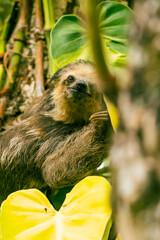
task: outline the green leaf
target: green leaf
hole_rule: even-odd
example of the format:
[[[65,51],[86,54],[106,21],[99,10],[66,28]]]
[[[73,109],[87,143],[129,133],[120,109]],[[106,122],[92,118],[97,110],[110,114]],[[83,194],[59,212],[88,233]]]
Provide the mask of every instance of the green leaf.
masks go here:
[[[57,58],[64,54],[71,53],[77,50],[82,46],[85,44],[84,24],[83,23],[80,18],[74,15],[65,15],[67,16],[62,16],[56,24],[51,33],[51,56],[54,58],[52,59]]]
[[[106,1],[101,3],[97,6],[97,10],[99,14],[99,27],[102,40],[104,44],[104,50],[108,61],[111,66],[116,67],[123,67],[126,63],[127,59],[128,47],[128,34],[130,26],[130,21],[133,16],[133,12],[125,5],[115,2]],[[59,19],[52,30],[51,35],[51,46],[50,48],[52,57],[55,61],[59,68],[67,64],[76,60],[81,59],[93,61],[92,53],[89,41],[85,24],[80,18],[74,15],[66,15]]]
[[[98,5],[97,9],[99,17],[99,24],[101,32],[104,38],[109,39],[115,40],[117,43],[125,41],[127,38],[130,26],[130,20],[132,16],[132,10],[131,10],[125,5],[118,3],[114,2],[110,2],[106,1],[108,2],[103,2]]]
[[[5,24],[9,21],[13,8],[15,2],[13,1],[15,0],[1,0],[0,3],[0,34]]]
[[[66,196],[65,200],[59,211],[56,211],[45,196],[40,191],[35,189],[25,190],[21,190],[11,194],[9,196],[2,204],[1,208],[0,223],[1,234],[0,239],[3,240],[11,240],[15,239],[20,240],[26,240],[30,239],[35,240],[75,240],[83,240],[87,239],[94,240],[101,240],[105,231],[106,240],[107,239],[111,227],[110,220],[112,212],[110,202],[111,186],[103,177],[91,176],[93,177],[88,177],[79,182]]]
[[[72,52],[62,54],[61,56],[56,59],[56,64],[57,64],[59,68],[64,66],[69,63],[74,62],[74,61],[79,59],[83,59],[87,61],[88,60],[92,60],[91,50],[89,46],[86,43],[81,47]]]
[[[133,16],[133,13],[131,9],[130,9],[125,5],[119,3],[113,2],[103,2],[98,5],[97,9],[99,17],[99,23],[101,36],[106,45],[106,52],[107,56],[109,59],[109,63],[113,66],[118,67],[122,67],[126,64],[129,45],[128,42],[128,35],[131,23],[131,20]]]
[[[127,52],[128,48],[128,42],[127,41],[125,42],[120,42],[113,40],[111,40],[106,43],[106,44],[111,50],[124,54],[124,55],[128,53],[128,50]]]

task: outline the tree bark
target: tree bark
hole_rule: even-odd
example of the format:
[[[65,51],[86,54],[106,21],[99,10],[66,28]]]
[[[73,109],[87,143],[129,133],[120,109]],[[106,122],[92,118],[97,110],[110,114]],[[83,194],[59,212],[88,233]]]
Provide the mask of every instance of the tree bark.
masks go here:
[[[160,239],[160,151],[160,0],[137,0],[135,4],[135,10],[136,16],[131,31],[131,41],[132,45],[130,55],[130,63],[128,69],[129,77],[130,75],[129,87],[119,93],[118,104],[121,117],[121,122],[120,127],[115,137],[114,144],[111,153],[113,172],[113,206],[115,211],[117,228],[122,240],[156,240]]]

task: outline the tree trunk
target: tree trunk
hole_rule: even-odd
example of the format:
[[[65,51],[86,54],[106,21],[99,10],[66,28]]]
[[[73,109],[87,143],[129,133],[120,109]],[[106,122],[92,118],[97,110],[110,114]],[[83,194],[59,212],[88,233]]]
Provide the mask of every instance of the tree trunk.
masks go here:
[[[136,0],[135,9],[136,16],[131,31],[131,42],[132,42],[130,62],[128,70],[129,76],[129,86],[126,90],[120,91],[118,102],[121,119],[121,124],[114,141],[114,145],[111,151],[112,164],[113,168],[113,203],[116,219],[116,224],[122,240],[160,240],[160,0]]]

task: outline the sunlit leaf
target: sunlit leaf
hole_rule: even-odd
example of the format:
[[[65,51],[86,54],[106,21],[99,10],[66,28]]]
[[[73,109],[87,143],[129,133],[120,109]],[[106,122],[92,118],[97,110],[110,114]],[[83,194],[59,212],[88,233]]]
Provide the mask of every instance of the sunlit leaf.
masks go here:
[[[110,221],[111,215],[110,196],[111,188],[109,183],[104,178],[95,176],[93,177],[88,177],[79,182],[67,195],[63,204],[59,211],[56,211],[45,196],[40,191],[35,189],[18,191],[12,194],[2,203],[1,212],[1,240],[50,240],[101,240],[103,236],[106,225],[108,226],[107,232],[109,233],[109,230],[112,224],[106,224]]]
[[[106,40],[112,40],[116,44],[117,42],[117,48],[119,43],[120,42],[125,42],[127,38],[130,26],[130,21],[129,21],[132,16],[132,10],[130,10],[127,6],[120,3],[110,1],[106,1],[101,3],[100,3],[97,8],[97,10],[99,14],[99,22],[101,33]]]
[[[65,66],[65,65],[75,61],[75,60],[82,59],[87,60],[85,61],[89,60],[89,61],[93,60],[91,55],[91,51],[89,45],[85,43],[83,46],[72,52],[72,55],[70,52],[62,55],[56,59],[56,65],[57,63],[58,67],[62,67]]]
[[[106,45],[106,49],[105,49],[108,60],[110,64],[116,67],[124,67],[127,61],[128,47],[129,49],[128,42],[128,35],[131,23],[131,18],[133,17],[133,13],[131,9],[130,9],[125,5],[119,3],[113,2],[107,2],[107,1],[99,4],[97,8],[98,13],[99,17],[99,22],[101,37],[103,41]]]
[[[106,1],[101,3],[97,6],[97,10],[99,14],[99,25],[101,38],[104,43],[104,50],[106,54],[109,64],[116,67],[123,67],[126,63],[127,59],[128,47],[128,34],[130,26],[130,20],[133,14],[131,10],[126,6],[122,4],[115,2]],[[59,68],[69,63],[79,59],[89,60],[93,61],[92,53],[90,43],[88,39],[88,35],[85,23],[78,17],[74,15],[66,15],[59,19],[52,30],[51,35],[51,49],[50,47],[52,57],[55,61]]]
[[[85,43],[85,34],[83,34],[85,30],[84,28],[84,24],[80,18],[74,15],[64,15],[66,16],[62,16],[57,22],[51,32],[51,55],[53,59],[58,58],[64,54],[70,53],[80,49]]]

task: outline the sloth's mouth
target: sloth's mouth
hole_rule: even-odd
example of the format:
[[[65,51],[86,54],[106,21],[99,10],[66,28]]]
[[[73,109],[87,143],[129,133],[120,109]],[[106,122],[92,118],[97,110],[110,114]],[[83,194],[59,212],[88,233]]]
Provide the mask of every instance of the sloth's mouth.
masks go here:
[[[84,90],[78,89],[73,87],[69,89],[71,90],[71,91],[77,94],[80,93],[78,94],[83,94],[88,96],[91,97],[91,94],[90,94]]]

